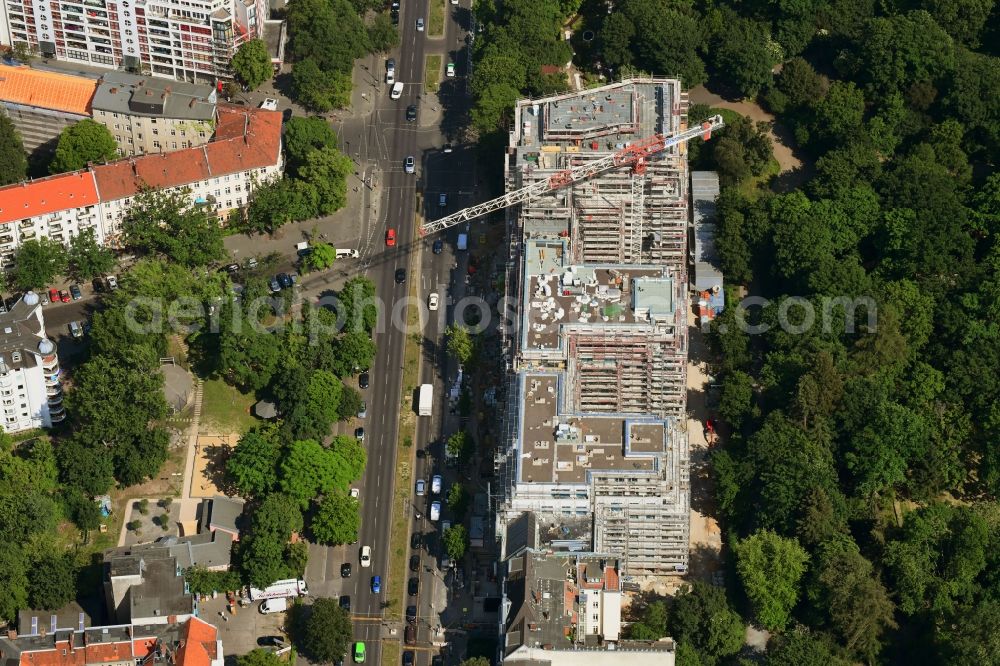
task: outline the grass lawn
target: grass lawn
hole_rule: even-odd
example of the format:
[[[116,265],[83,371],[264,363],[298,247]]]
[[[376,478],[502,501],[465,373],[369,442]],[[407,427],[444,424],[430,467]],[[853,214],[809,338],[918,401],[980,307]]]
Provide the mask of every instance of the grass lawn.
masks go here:
[[[447,12],[447,4],[448,0],[430,0],[430,15],[427,28],[429,36],[436,37],[441,37],[444,35],[445,23]]]
[[[438,91],[441,77],[442,55],[427,55],[425,58],[425,74],[424,78],[426,92],[435,93]]]
[[[259,421],[252,415],[250,411],[255,401],[253,394],[245,394],[219,379],[204,380],[201,422],[201,432],[228,433],[232,432],[243,433]]]

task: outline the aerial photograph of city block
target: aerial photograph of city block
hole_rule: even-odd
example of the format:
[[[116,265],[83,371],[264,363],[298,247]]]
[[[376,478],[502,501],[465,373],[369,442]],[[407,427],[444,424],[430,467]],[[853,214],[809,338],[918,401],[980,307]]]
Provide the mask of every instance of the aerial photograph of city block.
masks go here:
[[[974,0],[2,0],[0,15],[0,617],[0,666],[1000,666],[1000,1]]]

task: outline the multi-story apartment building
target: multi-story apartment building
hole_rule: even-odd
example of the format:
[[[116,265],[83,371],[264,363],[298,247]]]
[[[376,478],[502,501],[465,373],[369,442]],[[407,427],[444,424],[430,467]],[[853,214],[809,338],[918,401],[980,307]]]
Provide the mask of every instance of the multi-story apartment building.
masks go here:
[[[11,44],[24,43],[45,57],[118,69],[185,81],[213,83],[218,79],[231,76],[229,63],[237,48],[244,42],[254,38],[262,38],[268,5],[262,0],[3,0],[0,25],[6,32],[0,36],[0,42]]]
[[[93,228],[99,243],[113,245],[117,243],[121,221],[136,195],[148,188],[187,191],[192,203],[208,206],[221,217],[231,210],[247,205],[254,187],[279,177],[283,168],[281,146],[281,113],[226,106],[220,107],[216,140],[202,146],[160,154],[128,158],[78,171],[0,188],[0,261],[9,268],[18,244],[28,239],[43,236],[66,243],[84,228]]]
[[[569,552],[527,547],[506,558],[501,567],[502,596],[500,614],[500,634],[499,663],[511,666],[522,664],[537,666],[605,666],[626,661],[634,666],[673,666],[676,658],[675,643],[670,637],[655,641],[628,640],[623,637],[621,612],[623,596],[620,563],[613,555],[582,552]]]
[[[509,211],[513,260],[507,267],[508,302],[517,303],[517,336],[511,339],[509,412],[497,463],[501,490],[499,527],[528,510],[552,522],[586,519],[593,549],[620,557],[622,570],[630,574],[665,574],[687,570],[690,502],[687,437],[680,426],[686,416],[688,176],[682,145],[648,159],[637,169],[613,169],[576,184],[541,195]],[[638,140],[685,130],[687,101],[677,80],[651,78],[630,80],[591,90],[518,103],[506,158],[507,189],[517,189],[607,156]]]
[[[0,314],[0,417],[3,430],[10,433],[50,426],[65,419],[59,362],[56,346],[46,335],[40,299],[34,292],[28,292],[6,312]]]
[[[141,76],[115,71],[103,76],[95,92],[91,106],[94,120],[108,128],[114,136],[122,155],[159,153],[204,145],[212,139],[216,118],[217,91],[214,86],[189,83]]]
[[[0,66],[0,105],[20,133],[24,147],[30,153],[41,147],[54,149],[61,131],[68,126],[90,117],[91,103],[98,82],[92,79],[23,67]]]

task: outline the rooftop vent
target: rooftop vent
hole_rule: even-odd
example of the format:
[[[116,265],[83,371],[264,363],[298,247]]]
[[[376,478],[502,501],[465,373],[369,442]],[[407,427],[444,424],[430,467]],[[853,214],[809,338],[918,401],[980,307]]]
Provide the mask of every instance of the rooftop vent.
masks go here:
[[[22,358],[21,352],[19,351],[13,351],[11,355],[12,359],[12,362],[17,363],[21,362]]]

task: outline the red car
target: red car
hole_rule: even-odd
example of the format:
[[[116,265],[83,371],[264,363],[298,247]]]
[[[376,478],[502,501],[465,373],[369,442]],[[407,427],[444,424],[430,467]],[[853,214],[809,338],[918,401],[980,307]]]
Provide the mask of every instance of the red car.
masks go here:
[[[60,300],[64,303],[68,303],[72,300],[70,295],[67,290],[60,290],[59,295]]]
[[[391,228],[387,230],[385,240],[387,247],[392,247],[396,245],[396,234],[394,229]]]
[[[49,291],[49,298],[51,303],[56,303],[61,301],[59,290],[55,288],[51,288]]]

